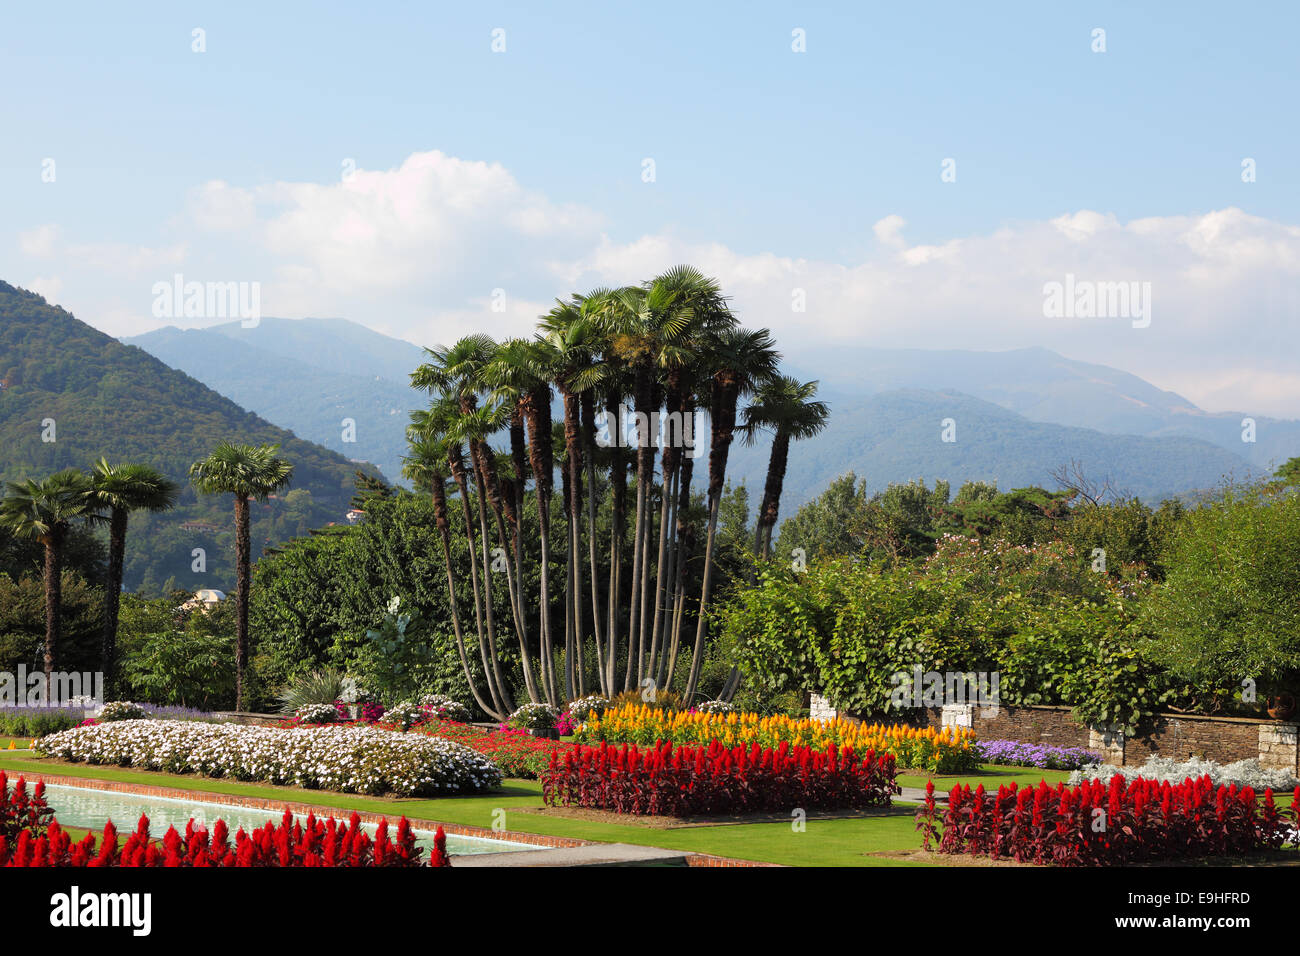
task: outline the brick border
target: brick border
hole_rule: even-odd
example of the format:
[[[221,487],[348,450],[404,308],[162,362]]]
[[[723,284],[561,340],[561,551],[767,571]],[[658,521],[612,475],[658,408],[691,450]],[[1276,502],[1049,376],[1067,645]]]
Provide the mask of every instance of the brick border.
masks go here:
[[[295,814],[313,813],[319,818],[328,815],[347,820],[354,811],[364,823],[378,824],[382,819],[392,819],[390,814],[249,796],[242,796],[161,786],[129,783],[92,778],[42,773],[36,779],[48,784],[196,801],[251,809],[263,809],[278,815],[287,808]],[[448,835],[475,837],[549,848],[567,848],[600,845],[600,841],[593,841],[516,831],[496,831],[489,828],[440,822],[407,816],[408,823],[415,829],[434,830],[441,826]],[[681,851],[689,867],[779,867],[780,864],[736,859],[686,851]]]

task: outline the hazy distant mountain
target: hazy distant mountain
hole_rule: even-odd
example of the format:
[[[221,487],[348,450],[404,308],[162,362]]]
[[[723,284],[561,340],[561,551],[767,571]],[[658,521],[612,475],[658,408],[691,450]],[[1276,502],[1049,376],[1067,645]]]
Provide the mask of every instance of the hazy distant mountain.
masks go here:
[[[358,324],[339,319],[289,320],[265,317],[255,328],[244,328],[237,322],[195,331],[168,327],[125,340],[199,380],[243,406],[305,438],[353,459],[374,463],[390,481],[400,479],[409,410],[427,403],[427,397],[409,388],[408,375],[423,361],[420,347],[375,333]]]
[[[1134,375],[1110,367],[1071,360],[1043,347],[997,352],[942,350],[856,348],[851,346],[802,354],[797,373],[806,378],[820,378],[831,397],[850,398],[898,388],[935,389],[962,392],[1018,413],[1031,420],[1094,429],[1108,433],[1157,437],[1182,436],[1210,441],[1265,471],[1300,453],[1300,423],[1243,412],[1206,412],[1176,393],[1163,390]],[[1248,415],[1256,421],[1255,442],[1242,442],[1242,420]]]
[[[966,480],[995,481],[1001,489],[1037,485],[1053,488],[1052,471],[1077,460],[1088,476],[1098,480],[1109,478],[1114,489],[1152,501],[1211,487],[1228,475],[1245,478],[1251,467],[1244,459],[1199,438],[1112,435],[1094,430],[1032,421],[991,403],[960,393],[907,389],[833,401],[829,428],[821,435],[793,446],[782,506],[784,516],[823,490],[831,480],[852,469],[873,490],[916,478],[949,480],[954,490]],[[744,477],[753,497],[762,491],[769,445],[765,441],[751,448],[734,447],[729,472],[734,483]],[[956,441],[943,442],[944,420],[952,419]]]
[[[1257,443],[1242,443],[1240,413],[1207,413],[1180,396],[1117,369],[1070,360],[1044,348],[992,352],[840,348],[800,356],[791,373],[821,380],[823,395],[832,403],[832,426],[824,436],[796,447],[786,485],[786,509],[818,494],[833,477],[853,469],[875,487],[919,477],[947,479],[955,485],[967,479],[997,480],[1002,487],[1049,483],[1052,470],[1075,459],[1088,471],[1148,500],[1208,488],[1228,474],[1260,473],[1300,452],[1300,423],[1257,417]],[[399,477],[408,410],[427,401],[407,386],[407,376],[424,358],[422,349],[341,319],[267,320],[248,330],[236,322],[199,331],[164,329],[128,340],[280,425],[351,457],[374,461],[390,479]],[[765,476],[767,445],[733,449],[730,475],[758,491]],[[958,442],[940,442],[940,421],[956,418]],[[342,442],[341,422],[346,416],[357,422],[356,443]]]
[[[232,400],[141,350],[116,341],[38,296],[0,281],[0,480],[40,477],[66,467],[88,468],[101,454],[114,462],[135,461],[151,464],[182,484],[182,497],[177,510],[157,515],[138,513],[131,518],[126,567],[126,586],[158,589],[172,576],[181,588],[234,588],[231,496],[198,496],[188,481],[188,467],[222,441],[282,444],[281,454],[296,467],[291,488],[274,500],[254,505],[251,528],[254,551],[331,522],[344,522],[353,490],[356,467],[340,455],[302,439],[235,404]],[[194,548],[203,548],[206,569],[196,572]]]

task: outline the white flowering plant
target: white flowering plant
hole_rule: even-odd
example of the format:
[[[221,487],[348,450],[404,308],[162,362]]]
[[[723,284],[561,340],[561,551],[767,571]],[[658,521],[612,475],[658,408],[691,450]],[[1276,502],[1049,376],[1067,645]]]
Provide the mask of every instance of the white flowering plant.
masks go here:
[[[529,703],[523,705],[511,714],[508,720],[508,725],[512,727],[533,730],[549,730],[554,729],[559,713],[556,707],[546,703]]]
[[[383,723],[404,731],[408,730],[413,724],[421,720],[424,715],[420,704],[410,701],[405,701],[397,704],[385,712],[382,718]]]
[[[717,699],[700,702],[695,705],[695,709],[699,712],[710,714],[720,714],[725,715],[739,712],[739,708],[734,704],[730,702]]]
[[[589,695],[569,702],[567,709],[573,724],[580,724],[585,722],[592,716],[602,714],[609,706],[610,702],[608,698],[600,695]]]
[[[288,729],[182,721],[145,719],[78,727],[37,739],[34,748],[38,753],[61,760],[230,779],[370,795],[430,796],[497,789],[501,785],[502,772],[489,758],[462,744],[436,737],[401,733],[373,727],[344,726]]]
[[[431,693],[422,696],[419,700],[419,705],[424,717],[434,717],[444,720],[463,723],[471,722],[472,716],[470,709],[464,704],[446,695]]]
[[[143,707],[135,703],[124,701],[114,701],[105,704],[98,715],[98,719],[102,722],[110,722],[142,719],[146,717],[146,713]]]
[[[300,724],[318,724],[333,723],[337,721],[339,715],[338,708],[333,704],[318,703],[305,705],[296,709],[295,716]]]
[[[1195,758],[1179,762],[1171,758],[1152,756],[1141,766],[1114,766],[1100,763],[1087,765],[1071,774],[1069,782],[1072,787],[1086,780],[1108,781],[1118,773],[1128,782],[1140,778],[1177,784],[1188,778],[1199,779],[1208,775],[1215,786],[1233,784],[1240,787],[1249,786],[1260,792],[1268,788],[1278,791],[1288,791],[1300,784],[1299,780],[1287,770],[1264,768],[1254,757],[1224,765],[1213,761]]]

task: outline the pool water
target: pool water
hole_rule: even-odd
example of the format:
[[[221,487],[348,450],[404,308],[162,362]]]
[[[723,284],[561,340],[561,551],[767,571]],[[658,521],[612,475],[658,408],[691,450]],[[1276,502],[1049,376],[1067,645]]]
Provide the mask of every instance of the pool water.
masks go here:
[[[47,801],[61,825],[100,831],[110,818],[121,835],[134,830],[142,813],[149,818],[151,835],[159,838],[173,825],[182,834],[191,819],[210,828],[219,819],[224,820],[232,836],[242,826],[248,833],[270,821],[278,823],[284,812],[193,800],[48,784],[46,788]],[[471,855],[542,849],[546,848],[508,841],[446,834],[446,848],[449,855]],[[435,835],[433,831],[413,829],[417,844],[427,851],[432,848]],[[351,811],[323,808],[315,814],[321,821],[332,815],[343,823],[349,819]],[[373,836],[377,825],[362,823],[363,828]],[[389,821],[390,834],[395,833],[397,818]],[[305,815],[295,814],[296,819],[305,821]]]

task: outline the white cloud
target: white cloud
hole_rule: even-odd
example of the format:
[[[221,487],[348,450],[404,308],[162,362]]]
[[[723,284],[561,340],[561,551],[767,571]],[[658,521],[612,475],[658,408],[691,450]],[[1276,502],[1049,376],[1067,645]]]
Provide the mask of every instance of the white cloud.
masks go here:
[[[636,282],[674,264],[689,262],[719,278],[746,326],[769,326],[791,359],[816,345],[996,349],[1048,346],[1068,356],[1130,370],[1208,407],[1300,416],[1292,343],[1300,322],[1300,228],[1231,209],[1121,221],[1112,213],[1083,209],[1039,221],[1006,222],[987,232],[909,245],[902,215],[887,215],[872,226],[879,247],[860,262],[833,262],[763,251],[753,253],[655,228],[624,242],[608,236],[598,211],[555,201],[522,185],[500,164],[460,159],[435,151],[414,154],[394,169],[363,170],[334,183],[280,182],[248,186],[215,181],[197,186],[170,227],[183,229],[184,241],[145,246],[66,242],[56,226],[43,226],[19,235],[28,273],[57,271],[80,315],[118,335],[149,325],[150,284],[182,270],[188,279],[261,281],[263,315],[344,316],[425,345],[448,341],[474,328],[501,335],[526,333],[554,297],[593,287]],[[1152,323],[1139,329],[1126,319],[1045,319],[1043,286],[1068,274],[1087,282],[1151,282]],[[491,311],[493,289],[505,290],[506,311]],[[795,288],[806,293],[807,312],[791,311]]]

